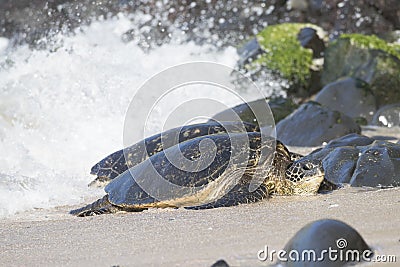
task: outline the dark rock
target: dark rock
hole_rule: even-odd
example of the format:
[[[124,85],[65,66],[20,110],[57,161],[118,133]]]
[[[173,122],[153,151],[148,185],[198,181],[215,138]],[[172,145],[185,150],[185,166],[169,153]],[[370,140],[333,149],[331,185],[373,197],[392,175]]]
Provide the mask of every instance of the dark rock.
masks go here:
[[[357,160],[359,156],[359,152],[356,148],[350,147],[339,147],[330,152],[329,156],[323,159],[324,170],[326,173],[327,180],[333,183],[338,185],[346,183],[350,183],[352,175],[356,167]]]
[[[325,174],[325,179],[335,184],[342,184],[347,183],[353,186],[387,187],[400,185],[400,145],[384,140],[375,140],[365,136],[352,134],[333,140],[327,144],[324,148],[316,150],[299,160],[321,160]]]
[[[152,26],[159,19],[165,29],[176,28],[184,32],[188,39],[203,43],[215,43],[214,35],[222,45],[231,45],[236,46],[263,29],[267,25],[272,25],[287,22],[310,22],[319,25],[328,31],[333,38],[344,32],[348,33],[357,32],[368,34],[382,34],[400,28],[400,0],[364,0],[354,1],[332,0],[307,0],[302,2],[308,2],[308,9],[296,10],[287,10],[287,0],[255,1],[228,1],[224,0],[202,1],[191,1],[197,5],[189,4],[188,0],[167,1],[160,5],[158,0],[122,0],[118,1],[104,0],[0,0],[0,35],[9,38],[15,38],[17,42],[27,42],[31,44],[35,44],[52,32],[69,31],[100,17],[107,18],[122,13],[133,13],[137,12],[147,14],[150,18]],[[142,26],[139,21],[138,29]]]
[[[362,254],[369,260],[373,253],[360,234],[352,227],[341,221],[329,219],[324,219],[309,223],[298,231],[289,241],[283,250],[286,252],[285,258],[289,260],[279,262],[284,266],[343,266],[352,262],[356,263],[363,260]],[[337,256],[336,260],[330,258],[327,252],[335,250],[339,253],[332,253]],[[340,250],[345,255],[358,255],[359,258],[349,256],[339,257]],[[356,253],[346,253],[353,250]],[[293,253],[293,251],[298,253]],[[319,258],[322,260],[317,260]]]
[[[294,103],[291,99],[281,97],[277,97],[269,100],[268,103],[273,113],[274,118],[276,123],[280,122],[281,120],[285,118],[290,114],[297,108],[298,108],[298,105]]]
[[[367,123],[371,123],[373,115],[376,111],[376,102],[374,97],[367,84],[360,80],[348,77],[334,82],[327,85],[316,95],[315,100],[323,105],[328,107],[331,109],[340,111],[356,120],[360,120],[365,119]]]
[[[237,62],[239,68],[243,68],[245,64],[249,63],[250,62],[263,52],[257,40],[257,38],[254,38],[248,42],[243,46],[238,49],[237,51],[239,55],[239,59],[238,64]]]
[[[372,125],[391,127],[398,126],[400,126],[400,103],[396,104],[395,104],[384,106],[377,111],[373,119]]]
[[[392,21],[395,29],[399,29],[400,27],[400,2],[397,0],[368,0],[368,4],[372,5],[377,10],[379,10],[379,13],[388,21]]]
[[[307,11],[309,4],[308,5],[308,0],[289,0],[286,2],[288,10],[300,11],[304,12]]]
[[[224,260],[218,260],[218,261],[214,263],[211,267],[229,267],[229,264]]]
[[[351,34],[349,35],[343,35],[338,39],[329,45],[325,52],[324,69],[322,73],[322,84],[325,85],[335,81],[339,78],[346,76],[353,77],[364,81],[368,83],[376,99],[377,107],[388,104],[400,102],[400,53],[396,50],[395,46],[389,45],[385,41],[374,36],[368,36],[357,34]]]
[[[319,11],[323,8],[324,2],[324,0],[310,0],[309,3],[309,5],[310,11],[314,11],[315,12]]]
[[[212,120],[222,121],[231,120],[230,110],[234,110],[239,116],[242,121],[258,125],[258,122],[255,116],[254,112],[257,114],[264,114],[266,110],[266,101],[268,101],[269,108],[272,112],[275,122],[276,123],[284,118],[297,108],[297,105],[295,104],[289,99],[281,97],[278,97],[267,100],[261,99],[238,105],[230,109],[221,112],[213,116]]]
[[[385,33],[385,35],[381,37],[386,41],[390,43],[394,43],[398,41],[399,39],[400,41],[400,30],[394,30],[396,31],[392,31],[387,33]]]
[[[375,140],[373,139],[363,135],[355,134],[344,135],[343,137],[332,140],[324,147],[328,149],[331,148],[335,148],[343,146],[365,146],[370,144]]]
[[[302,105],[295,111],[276,125],[277,138],[287,145],[298,146],[318,146],[333,139],[352,133],[360,133],[361,131],[360,127],[349,117],[338,111],[333,111],[315,102],[309,102]]]
[[[373,33],[379,35],[385,32],[398,28],[398,18],[394,18],[389,12],[382,13],[383,10],[394,9],[398,9],[400,6],[398,0],[384,0],[382,1],[368,0],[350,1],[334,0],[325,0],[326,4],[325,8],[330,9],[333,14],[326,14],[330,22],[333,23],[333,28],[337,33],[332,34],[337,36],[342,33],[351,33],[349,32],[358,33],[371,34]],[[376,5],[379,1],[384,3],[384,4]],[[335,17],[335,21],[330,20]],[[352,19],[348,18],[352,15]]]
[[[11,0],[1,0],[0,5],[0,36],[15,39],[15,43],[27,43],[37,47],[40,40],[54,33],[65,32],[69,33],[79,26],[86,25],[99,18],[105,19],[122,14],[134,14],[135,19],[145,13],[148,18],[136,22],[136,28],[129,31],[131,33],[137,30],[133,39],[129,35],[123,36],[124,41],[140,38],[140,45],[147,49],[156,45],[160,42],[168,42],[171,33],[179,31],[183,33],[176,37],[183,41],[191,40],[200,43],[209,43],[215,45],[218,39],[218,46],[230,45],[235,46],[254,35],[268,24],[276,24],[279,16],[269,15],[280,10],[285,11],[285,1],[279,0],[273,0],[269,4],[252,2],[232,1],[227,2],[219,0],[215,1],[195,1],[189,2],[185,0],[168,1],[160,5],[158,0],[139,0],[135,1],[123,0],[118,1],[108,0],[23,0],[16,1]],[[160,36],[163,38],[153,38],[153,36]],[[265,12],[268,8],[271,12]],[[149,26],[155,28],[149,30]]]
[[[369,122],[363,117],[357,117],[355,118],[354,119],[354,120],[357,124],[361,126],[365,126],[369,124]]]
[[[374,187],[381,186],[385,187],[388,186],[400,186],[400,146],[387,141],[377,140],[372,143],[371,145],[359,148],[361,154],[358,159],[356,168],[350,181],[351,186],[370,186]]]
[[[323,40],[319,37],[316,30],[312,28],[308,27],[304,27],[306,28],[301,29],[297,37],[302,47],[311,49],[313,52],[313,57],[315,58],[319,58],[323,56],[323,53],[325,49],[325,45]]]

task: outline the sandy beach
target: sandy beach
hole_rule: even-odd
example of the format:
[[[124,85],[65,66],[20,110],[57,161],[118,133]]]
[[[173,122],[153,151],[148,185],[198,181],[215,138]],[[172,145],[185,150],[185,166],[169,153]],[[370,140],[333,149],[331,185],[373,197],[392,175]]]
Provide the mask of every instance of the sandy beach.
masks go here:
[[[266,266],[272,263],[268,260],[264,262],[257,260],[257,252],[266,246],[276,250],[282,249],[288,240],[304,225],[318,219],[329,218],[342,220],[357,229],[371,247],[380,255],[395,255],[400,262],[400,188],[383,189],[351,188],[344,188],[331,193],[305,197],[273,197],[258,203],[210,210],[192,211],[181,209],[150,210],[137,213],[124,213],[82,218],[70,216],[67,211],[82,205],[60,207],[50,210],[36,210],[17,214],[11,218],[0,219],[0,266],[209,266],[219,259],[225,259],[233,266]],[[363,128],[363,133],[369,136],[382,137],[397,141],[399,137],[399,129],[370,128]],[[291,148],[299,152],[308,153],[312,148]],[[396,265],[396,263],[371,263],[370,266]],[[86,199],[86,203],[95,199]]]
[[[1,221],[0,233],[1,239],[0,259],[1,266],[183,266],[209,266],[217,260],[223,258],[233,266],[266,266],[272,262],[262,262],[257,259],[257,252],[266,246],[276,250],[283,248],[285,244],[302,226],[317,219],[328,218],[343,220],[358,230],[369,245],[376,249],[378,254],[393,255],[400,257],[400,203],[399,188],[380,190],[368,190],[347,188],[329,194],[306,197],[274,197],[259,203],[201,211],[192,211],[181,209],[150,210],[138,213],[124,213],[82,218],[76,218],[66,213],[72,207],[63,207],[52,210],[40,210],[19,215],[15,218]],[[370,265],[382,266],[383,262]],[[385,265],[397,265],[393,263]]]

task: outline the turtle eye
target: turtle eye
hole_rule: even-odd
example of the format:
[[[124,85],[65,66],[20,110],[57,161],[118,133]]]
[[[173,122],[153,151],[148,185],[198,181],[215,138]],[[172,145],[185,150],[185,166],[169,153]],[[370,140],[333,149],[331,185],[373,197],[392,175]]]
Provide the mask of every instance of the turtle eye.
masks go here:
[[[310,170],[313,168],[313,164],[309,163],[307,163],[303,165],[303,170],[307,170],[305,171]]]

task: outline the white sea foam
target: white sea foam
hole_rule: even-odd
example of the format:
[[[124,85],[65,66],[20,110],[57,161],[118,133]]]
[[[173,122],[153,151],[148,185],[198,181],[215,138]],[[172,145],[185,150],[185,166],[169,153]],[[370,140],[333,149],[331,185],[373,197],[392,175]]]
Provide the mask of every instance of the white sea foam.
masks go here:
[[[13,50],[5,49],[7,41],[2,39],[3,58],[0,58],[0,105],[0,217],[9,216],[21,211],[37,208],[47,208],[81,202],[83,197],[91,195],[103,195],[103,190],[88,189],[87,185],[93,178],[89,173],[91,166],[108,154],[121,148],[124,116],[134,92],[147,79],[161,70],[180,63],[198,60],[214,61],[233,67],[238,57],[234,48],[218,49],[208,46],[200,46],[193,43],[178,44],[174,43],[163,45],[146,54],[135,43],[125,43],[121,41],[121,34],[132,26],[130,20],[122,16],[113,19],[95,22],[71,36],[60,36],[59,44],[52,47],[52,52],[44,50],[32,50],[26,46],[20,46]]]

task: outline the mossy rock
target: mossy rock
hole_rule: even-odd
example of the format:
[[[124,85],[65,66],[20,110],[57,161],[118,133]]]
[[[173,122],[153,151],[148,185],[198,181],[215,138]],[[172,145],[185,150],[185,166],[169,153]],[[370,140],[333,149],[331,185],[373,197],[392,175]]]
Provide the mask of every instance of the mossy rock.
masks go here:
[[[256,38],[263,52],[252,62],[247,64],[246,68],[251,71],[256,69],[260,66],[266,67],[273,73],[289,81],[290,85],[287,90],[288,94],[301,97],[305,97],[309,96],[316,91],[320,89],[319,78],[319,72],[312,69],[315,68],[313,61],[313,50],[302,47],[298,39],[298,35],[301,30],[308,27],[316,30],[319,36],[325,36],[324,31],[316,25],[303,23],[285,23],[283,24],[268,26],[257,35]]]
[[[378,107],[388,104],[400,102],[400,54],[399,45],[394,44],[390,44],[375,36],[370,36],[359,34],[343,34],[328,47],[325,51],[324,69],[322,73],[322,84],[325,85],[334,81],[341,77],[347,76],[359,79],[368,83],[376,99]]]

